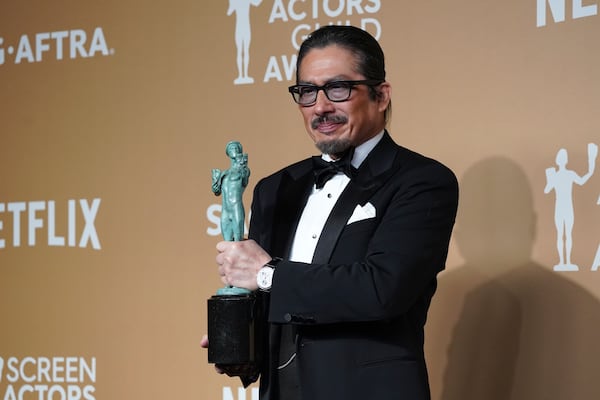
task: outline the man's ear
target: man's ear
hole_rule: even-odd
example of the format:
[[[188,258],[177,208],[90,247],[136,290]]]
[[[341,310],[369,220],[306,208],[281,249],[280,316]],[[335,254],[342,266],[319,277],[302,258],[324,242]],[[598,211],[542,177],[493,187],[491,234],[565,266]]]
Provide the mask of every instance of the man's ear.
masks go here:
[[[385,110],[388,106],[388,105],[391,101],[391,86],[389,82],[384,82],[378,86],[377,89],[377,99],[380,103],[382,107],[382,110]]]

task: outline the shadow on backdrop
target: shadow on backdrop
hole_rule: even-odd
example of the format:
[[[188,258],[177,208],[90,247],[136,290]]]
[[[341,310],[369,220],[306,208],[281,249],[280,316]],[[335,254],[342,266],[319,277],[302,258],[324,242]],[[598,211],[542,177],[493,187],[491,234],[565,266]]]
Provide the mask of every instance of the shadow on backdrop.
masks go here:
[[[429,362],[433,400],[549,400],[600,399],[600,305],[597,299],[583,288],[569,281],[565,276],[531,260],[536,221],[530,184],[521,168],[509,159],[497,157],[480,161],[467,171],[461,181],[461,197],[454,239],[465,261],[465,265],[440,274],[438,291],[432,304],[427,325],[426,350]],[[553,243],[548,246],[554,250]]]

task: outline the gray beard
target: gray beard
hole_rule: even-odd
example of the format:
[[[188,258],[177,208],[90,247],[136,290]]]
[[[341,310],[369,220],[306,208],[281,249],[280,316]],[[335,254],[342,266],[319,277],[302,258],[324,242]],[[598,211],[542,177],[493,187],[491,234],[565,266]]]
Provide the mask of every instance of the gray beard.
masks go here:
[[[322,141],[315,143],[316,147],[323,153],[331,156],[335,156],[335,158],[338,158],[353,146],[348,139],[333,139],[335,140]]]

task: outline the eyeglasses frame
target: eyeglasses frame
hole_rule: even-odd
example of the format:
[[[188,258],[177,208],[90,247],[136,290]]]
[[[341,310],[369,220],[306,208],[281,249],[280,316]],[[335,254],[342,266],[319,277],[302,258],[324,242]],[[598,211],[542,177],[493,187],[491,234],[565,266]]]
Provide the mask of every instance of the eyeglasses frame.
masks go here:
[[[374,87],[380,85],[386,81],[384,80],[367,79],[363,80],[337,80],[328,82],[321,86],[312,84],[298,84],[287,87],[290,94],[291,94],[294,101],[301,106],[308,107],[316,104],[318,96],[318,92],[322,90],[329,101],[336,102],[336,103],[348,101],[350,99],[353,87],[359,85],[365,85],[370,87]],[[327,89],[337,84],[344,84],[348,85],[348,95],[345,99],[335,100],[330,98],[327,91]],[[295,96],[300,94],[298,89],[302,87],[308,87],[316,90],[315,98],[313,102],[307,103],[300,103]]]

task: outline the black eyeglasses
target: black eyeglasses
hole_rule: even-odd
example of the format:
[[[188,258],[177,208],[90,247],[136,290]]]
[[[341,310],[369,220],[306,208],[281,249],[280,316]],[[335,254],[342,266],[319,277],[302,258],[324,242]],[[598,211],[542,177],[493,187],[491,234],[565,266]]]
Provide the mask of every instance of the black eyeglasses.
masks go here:
[[[323,90],[326,96],[330,101],[337,102],[342,102],[347,101],[350,97],[352,88],[357,85],[377,86],[383,83],[383,80],[341,80],[329,82],[322,86],[319,86],[311,84],[301,84],[290,86],[288,89],[296,103],[303,106],[310,106],[316,103],[316,101],[319,90]]]

